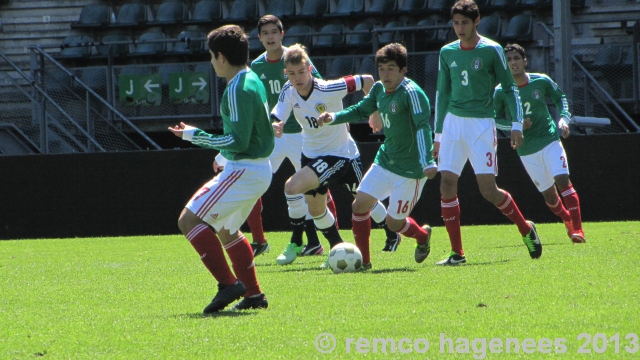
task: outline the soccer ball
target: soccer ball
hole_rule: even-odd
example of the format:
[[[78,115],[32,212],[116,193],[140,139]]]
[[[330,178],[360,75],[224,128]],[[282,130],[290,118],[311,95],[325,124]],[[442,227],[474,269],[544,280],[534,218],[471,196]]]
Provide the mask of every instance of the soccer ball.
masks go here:
[[[334,273],[355,272],[361,268],[363,259],[360,250],[353,244],[344,242],[337,245],[331,249],[328,260],[329,266],[333,271]]]

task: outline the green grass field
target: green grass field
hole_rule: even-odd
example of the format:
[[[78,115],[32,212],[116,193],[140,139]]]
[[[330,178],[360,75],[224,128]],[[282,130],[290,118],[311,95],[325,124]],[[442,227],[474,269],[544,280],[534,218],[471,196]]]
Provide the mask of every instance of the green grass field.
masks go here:
[[[318,268],[324,257],[302,257],[290,266],[276,266],[275,259],[288,241],[287,233],[267,233],[272,252],[256,258],[258,278],[269,299],[269,309],[237,313],[225,311],[214,317],[202,317],[201,312],[215,294],[215,283],[183,235],[109,238],[0,241],[0,359],[48,358],[53,359],[240,359],[382,358],[386,359],[441,358],[488,359],[499,358],[640,358],[640,256],[636,248],[640,240],[640,222],[586,223],[587,244],[572,245],[561,224],[538,224],[538,231],[545,246],[541,260],[531,260],[514,226],[486,226],[462,227],[468,264],[460,267],[437,267],[433,264],[448,254],[449,244],[444,227],[434,227],[431,256],[421,265],[413,261],[414,243],[406,239],[395,253],[382,253],[384,231],[372,231],[372,272],[336,275]],[[351,231],[341,231],[346,241],[353,242]]]

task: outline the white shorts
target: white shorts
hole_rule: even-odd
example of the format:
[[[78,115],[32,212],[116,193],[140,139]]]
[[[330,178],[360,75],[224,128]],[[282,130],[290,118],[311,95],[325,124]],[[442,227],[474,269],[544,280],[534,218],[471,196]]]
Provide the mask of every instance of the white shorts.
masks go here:
[[[266,192],[271,182],[272,174],[269,159],[231,161],[228,161],[223,171],[208,182],[197,191],[185,207],[191,211],[204,221],[212,226],[216,231],[220,231],[223,227],[233,233],[237,231],[247,218],[257,200]]]
[[[523,164],[527,172],[537,188],[541,192],[546,190],[553,186],[555,182],[554,177],[560,175],[569,175],[569,170],[565,151],[560,141],[554,141],[541,150],[533,154],[520,157]]]
[[[439,152],[438,157],[438,167],[440,171],[449,171],[454,173],[460,175],[467,160],[469,160],[476,174],[498,174],[497,159],[496,155],[497,147],[496,131],[494,119],[488,118],[464,118],[448,113],[444,120]]]
[[[407,218],[413,209],[420,197],[427,178],[417,179],[406,178],[391,172],[374,163],[367,172],[362,180],[358,188],[358,192],[366,193],[379,200],[389,197],[389,205],[387,209],[387,214],[395,219],[401,220]]]
[[[303,142],[301,133],[288,133],[284,134],[283,133],[281,138],[275,138],[275,145],[272,153],[269,158],[271,162],[273,173],[274,173],[278,170],[285,158],[289,158],[296,171],[301,169],[300,160],[301,162],[302,144]]]

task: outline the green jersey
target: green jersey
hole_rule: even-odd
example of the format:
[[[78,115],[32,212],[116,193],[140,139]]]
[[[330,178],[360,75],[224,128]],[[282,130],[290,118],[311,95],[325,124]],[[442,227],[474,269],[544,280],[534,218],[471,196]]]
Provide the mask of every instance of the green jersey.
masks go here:
[[[522,146],[516,150],[520,156],[533,154],[541,150],[549,144],[560,139],[560,135],[555,122],[549,111],[546,101],[548,96],[560,111],[560,117],[571,120],[568,103],[565,95],[555,82],[545,74],[528,73],[529,81],[522,85],[518,86],[525,119],[529,118],[532,124],[530,128],[523,130],[524,140]],[[494,95],[494,104],[497,129],[511,130],[511,119],[505,111],[506,96],[501,86],[497,86]]]
[[[405,78],[395,91],[388,93],[381,82],[376,82],[367,96],[360,102],[335,114],[335,119],[332,124],[351,122],[367,117],[378,110],[383,121],[385,140],[377,152],[374,162],[383,168],[393,173],[407,178],[420,179],[425,177],[423,170],[435,165],[431,152],[433,148],[432,131],[429,121],[431,114],[429,99],[420,87],[412,80]]]
[[[256,74],[248,69],[241,71],[229,81],[221,100],[220,110],[223,122],[223,135],[210,134],[196,128],[189,132],[185,131],[183,138],[201,147],[217,149],[227,160],[233,160],[267,158],[274,149],[274,136],[269,114],[268,102],[265,88]]]
[[[517,88],[509,69],[503,49],[499,44],[482,36],[476,47],[472,49],[463,49],[460,45],[460,40],[448,44],[442,47],[440,52],[436,99],[436,110],[435,133],[441,134],[444,119],[447,113],[466,118],[494,118],[493,95],[495,87],[498,81],[504,90],[511,118],[521,123],[523,118]]]
[[[276,106],[282,87],[289,80],[285,70],[284,55],[278,60],[274,61],[267,59],[267,52],[265,52],[251,62],[251,68],[259,77],[267,91],[268,101],[270,110]],[[291,113],[283,129],[283,133],[300,133],[302,129]],[[321,78],[320,74],[312,63],[312,75],[317,78]],[[284,51],[288,50],[285,46]]]

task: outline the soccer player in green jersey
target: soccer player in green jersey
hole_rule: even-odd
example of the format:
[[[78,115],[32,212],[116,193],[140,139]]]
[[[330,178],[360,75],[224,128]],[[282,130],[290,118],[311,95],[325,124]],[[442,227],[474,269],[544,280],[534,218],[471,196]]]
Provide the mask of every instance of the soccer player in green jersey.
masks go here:
[[[516,150],[526,170],[537,188],[542,194],[550,210],[562,219],[566,227],[568,235],[574,243],[585,243],[585,238],[581,218],[579,198],[569,178],[569,171],[566,153],[560,140],[560,132],[565,139],[570,135],[568,124],[572,118],[566,96],[554,81],[544,74],[526,72],[527,59],[525,49],[517,44],[509,44],[504,49],[511,73],[518,87],[525,118],[523,128],[523,145]],[[505,94],[501,87],[497,85],[494,96],[497,128],[505,130],[511,130],[511,121],[505,111]],[[560,119],[557,125],[549,112],[546,101],[548,96],[560,111]],[[560,189],[566,208],[558,195],[556,186]]]
[[[205,314],[216,313],[244,295],[243,300],[234,306],[234,310],[265,308],[269,305],[258,284],[252,248],[239,229],[246,219],[256,201],[269,187],[272,175],[269,158],[274,146],[274,135],[270,120],[266,92],[258,76],[247,67],[248,53],[248,39],[242,29],[235,25],[225,25],[208,34],[208,43],[212,64],[218,76],[226,78],[227,84],[221,100],[220,111],[223,122],[223,135],[209,134],[202,130],[182,123],[168,129],[175,135],[202,147],[221,150],[214,164],[214,168],[221,166],[224,170],[200,188],[193,196],[183,210],[178,221],[179,228],[199,254],[203,263],[218,282],[218,291],[212,301],[204,310]],[[228,266],[223,247],[231,261],[235,275]]]
[[[502,47],[497,43],[478,34],[477,27],[480,21],[480,14],[477,6],[472,0],[459,0],[451,9],[453,28],[459,39],[442,47],[440,52],[436,99],[435,140],[433,154],[438,160],[438,165],[441,176],[441,212],[450,239],[452,250],[449,256],[437,265],[457,265],[466,262],[460,230],[460,209],[457,196],[458,180],[464,166],[469,159],[475,172],[478,185],[482,196],[497,207],[503,214],[516,224],[531,257],[540,258],[542,251],[542,245],[532,222],[525,220],[509,193],[497,187],[495,177],[497,173],[496,147],[497,143],[493,104],[493,94],[496,83],[502,84],[510,116],[514,120],[511,135],[511,144],[515,149],[522,145],[522,108],[519,101],[518,90],[508,68]]]
[[[401,44],[392,43],[385,46],[377,51],[375,58],[381,80],[375,83],[367,96],[357,104],[336,113],[322,113],[318,120],[319,124],[329,123],[333,125],[356,121],[370,116],[374,111],[379,111],[384,129],[385,138],[376,155],[374,162],[360,183],[352,207],[352,228],[356,243],[363,256],[363,266],[371,269],[369,245],[371,228],[369,219],[372,206],[381,199],[389,198],[386,221],[389,228],[403,235],[416,239],[415,261],[421,264],[430,253],[431,228],[427,225],[420,227],[409,215],[419,199],[427,178],[433,178],[437,172],[437,167],[432,155],[432,132],[429,121],[431,115],[429,99],[420,87],[413,81],[405,77],[407,70],[407,51]]]
[[[282,88],[288,79],[285,72],[284,55],[287,48],[282,45],[284,33],[282,22],[275,15],[266,15],[258,20],[258,36],[266,51],[252,61],[251,68],[259,77],[265,87],[269,103],[269,109],[273,109],[277,103]],[[277,263],[287,264],[293,261],[297,256],[312,255],[322,255],[324,250],[319,240],[313,220],[308,213],[303,193],[291,196],[286,196],[292,227],[292,234],[290,242]],[[301,167],[300,161],[302,142],[301,127],[294,118],[292,114],[286,124],[282,137],[276,139],[274,150],[270,157],[273,173],[277,171],[287,157],[297,172]],[[259,199],[249,216],[247,221],[253,236],[252,247],[256,256],[269,251],[269,247],[262,230],[262,201]],[[327,207],[336,217],[336,207],[329,191],[327,197]],[[320,73],[312,65],[312,75],[317,78],[321,78]],[[302,233],[306,234],[307,244],[303,246]],[[285,256],[287,252],[292,252],[289,256]]]

